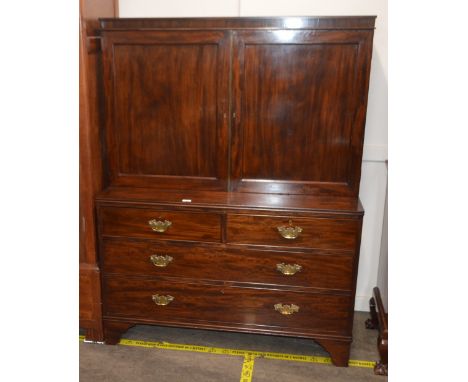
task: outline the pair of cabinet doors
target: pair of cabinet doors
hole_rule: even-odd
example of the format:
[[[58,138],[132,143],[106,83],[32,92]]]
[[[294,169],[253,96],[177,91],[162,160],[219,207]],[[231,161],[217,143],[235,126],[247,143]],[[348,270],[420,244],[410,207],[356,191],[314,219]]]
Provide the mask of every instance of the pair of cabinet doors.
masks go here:
[[[350,30],[114,30],[101,32],[105,129],[103,136],[106,171],[110,185],[120,186],[169,188],[301,194],[325,191],[333,194],[353,196],[358,195],[372,39],[372,31]]]

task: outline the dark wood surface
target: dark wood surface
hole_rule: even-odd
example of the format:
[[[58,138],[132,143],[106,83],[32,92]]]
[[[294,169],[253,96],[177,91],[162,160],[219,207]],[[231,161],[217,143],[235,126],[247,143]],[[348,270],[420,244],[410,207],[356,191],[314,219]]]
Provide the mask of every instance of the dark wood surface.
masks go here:
[[[339,291],[350,294],[352,290],[352,279],[351,275],[352,265],[354,261],[353,252],[327,251],[317,251],[310,253],[287,251],[255,250],[229,247],[197,246],[192,243],[171,243],[156,241],[123,239],[119,238],[107,238],[102,241],[101,254],[101,262],[103,271],[109,274],[117,274],[133,276],[184,278],[225,281],[262,285],[267,284],[279,286],[293,286],[322,290]],[[303,268],[294,275],[285,275],[277,270],[277,264],[299,264]],[[153,255],[173,257],[166,267],[156,267],[149,258]]]
[[[124,174],[159,175],[209,177],[216,177],[217,120],[216,116],[217,92],[216,80],[217,58],[217,46],[209,43],[168,45],[164,44],[152,44],[146,40],[142,43],[133,40],[131,44],[116,43],[113,47],[114,77],[120,80],[115,86],[116,119],[119,123],[119,172]],[[157,41],[161,41],[163,36],[159,35]],[[158,65],[147,65],[149,61]],[[133,100],[129,108],[128,99]]]
[[[245,32],[236,34],[236,39],[242,39],[242,53],[238,53],[237,57],[243,56],[243,79],[244,83],[241,103],[243,143],[241,177],[245,179],[266,179],[300,181],[335,182],[340,183],[347,182],[347,152],[349,148],[350,125],[346,113],[350,103],[354,103],[353,90],[356,59],[358,44],[342,43],[317,43],[317,33],[288,31],[283,37],[280,30],[276,35],[270,32]],[[310,165],[304,166],[298,163],[298,158]],[[301,70],[306,66],[308,70]]]
[[[104,300],[104,317],[109,318],[136,318],[153,322],[173,323],[202,321],[216,327],[217,323],[230,323],[249,326],[250,329],[269,327],[283,328],[287,332],[316,332],[332,334],[346,334],[349,317],[347,307],[350,298],[346,296],[327,294],[317,294],[270,289],[232,287],[228,285],[216,285],[152,279],[135,279],[109,276],[104,278],[103,287],[105,291]],[[275,310],[274,305],[278,303],[299,305],[299,312],[288,315],[284,315]],[[173,296],[174,300],[165,306],[158,306],[151,300],[154,294]]]
[[[316,193],[357,196],[359,186],[365,116],[357,111],[367,99],[367,82],[362,79],[369,77],[372,34],[367,31],[264,30],[233,31],[233,109],[236,114],[232,131],[231,177],[234,190],[252,192],[285,193],[293,194]]]
[[[343,340],[327,339],[317,338],[315,340],[330,354],[333,364],[344,367],[348,366],[349,359],[350,355],[350,342]]]
[[[362,218],[362,212],[348,212],[344,215],[320,214],[316,218],[310,210],[308,216],[297,212],[292,218],[293,223],[300,223],[306,235],[297,244],[280,236],[276,228],[278,224],[288,224],[290,215],[249,215],[249,210],[237,207],[236,214],[227,213],[222,207],[158,205],[153,198],[153,204],[129,203],[128,194],[125,203],[100,196],[99,202],[99,222],[101,239],[100,262],[103,270],[104,326],[110,321],[111,326],[108,343],[116,343],[118,335],[113,323],[117,322],[153,324],[281,335],[292,335],[324,340],[335,365],[346,366],[351,334],[359,242]],[[295,296],[296,300],[283,303],[294,304],[309,304],[306,309],[307,319],[298,318],[283,322],[282,314],[279,319],[266,308],[268,304],[274,306],[273,297]],[[145,304],[150,292],[159,293],[159,289],[183,302],[175,316],[156,314]],[[154,233],[147,225],[147,220],[156,216],[181,223],[182,233],[169,229],[164,233]],[[297,263],[302,266],[301,271],[291,276],[280,274],[275,267],[280,263]],[[172,261],[164,268],[155,267],[150,260],[151,255],[172,256]],[[232,313],[228,307],[235,299],[247,298],[245,306],[236,305]],[[206,288],[209,301],[215,301],[210,314],[203,292]],[[217,226],[217,242],[205,235]],[[341,317],[335,324],[328,322],[331,311],[340,313],[331,320]],[[181,295],[181,291],[188,291],[190,303]],[[233,235],[241,239],[231,243],[229,238]],[[194,314],[192,310],[200,308],[204,313]],[[200,222],[204,222],[200,230],[195,230]],[[253,322],[244,322],[247,317]]]
[[[116,343],[120,334],[136,323],[298,336],[318,340],[330,354],[335,365],[348,365],[363,212],[358,196],[373,33],[375,17],[350,17],[163,19],[101,19],[99,32],[102,51],[103,100],[102,153],[104,164],[102,191],[96,196],[99,240],[105,342]],[[303,229],[297,239],[284,239],[276,228],[289,222]],[[163,233],[153,232],[147,221],[153,219],[170,220],[173,224]],[[287,276],[276,270],[279,263],[302,265],[300,272]],[[287,316],[274,309],[277,303],[298,305],[299,311]],[[153,294],[170,295],[175,299],[164,307],[152,302]],[[166,267],[156,267],[150,260],[151,255],[172,256]]]
[[[180,211],[145,209],[117,207],[105,207],[99,209],[99,214],[101,234],[105,236],[120,236],[137,237],[164,240],[195,240],[200,241],[217,242],[221,241],[221,216],[214,213],[184,212]],[[154,232],[148,222],[154,219],[163,221],[167,220],[172,223],[165,232]]]
[[[95,319],[96,304],[99,304],[100,298],[96,299],[92,291],[100,287],[100,281],[98,275],[98,269],[90,265],[85,264],[81,264],[79,276],[79,293],[80,291],[79,300],[79,312],[80,322],[83,328],[90,327],[88,326],[94,327],[93,322]],[[101,296],[99,292],[98,297]]]
[[[101,314],[101,299],[99,269],[97,263],[97,245],[94,200],[95,194],[103,189],[100,141],[99,137],[101,118],[100,104],[99,65],[99,55],[89,47],[95,36],[98,25],[98,17],[117,17],[118,0],[79,0],[79,104],[80,108],[79,117],[79,253],[79,307],[80,327],[86,330],[86,339],[96,341],[103,341]]]
[[[192,189],[188,190],[162,190],[151,188],[110,187],[97,195],[97,200],[102,204],[123,203],[131,205],[146,205],[168,206],[172,208],[197,209],[218,209],[224,211],[228,210],[245,211],[249,213],[253,211],[261,210],[282,212],[286,210],[292,213],[323,215],[363,215],[363,208],[358,198],[350,197],[338,197],[310,195],[300,195],[249,193],[204,191]]]
[[[143,20],[103,20],[101,24],[106,120],[106,159],[108,163],[108,183],[115,186],[152,187],[171,189],[199,189],[274,193],[358,196],[372,40],[373,17],[363,18],[300,18],[282,21],[287,24],[296,24],[296,28],[275,29],[279,20],[265,18],[264,25],[271,23],[272,30],[252,30],[243,18],[230,30],[210,30],[209,20],[203,21],[205,31],[195,25],[202,21],[177,19]],[[212,27],[220,23],[233,24],[234,19],[212,19]],[[343,29],[356,22],[364,29]]]
[[[137,30],[160,29],[236,29],[251,28],[260,29],[264,28],[273,29],[314,29],[312,30],[343,29],[349,30],[356,29],[362,29],[373,30],[376,16],[322,16],[310,17],[244,17],[178,18],[101,18],[100,23],[101,28],[108,30],[116,29]]]
[[[371,318],[366,321],[366,328],[371,329],[375,329],[379,331],[379,335],[377,341],[377,347],[380,355],[380,359],[376,364],[374,368],[374,374],[379,375],[388,376],[388,314],[384,307],[379,288],[374,286],[373,293],[374,297],[371,298],[369,303]]]
[[[195,187],[209,189],[225,189],[227,185],[228,120],[229,96],[229,42],[226,32],[206,31],[155,31],[145,33],[131,32],[119,33],[103,32],[103,62],[106,99],[106,138],[110,183],[114,185],[140,186],[155,185],[162,187],[189,189]]]
[[[118,321],[114,321],[104,320],[104,330],[105,340],[106,344],[110,345],[114,345],[118,343],[122,334],[135,325],[134,323],[130,322]]]
[[[288,247],[294,247],[328,249],[342,249],[353,250],[355,246],[357,234],[359,230],[359,220],[354,219],[308,218],[285,216],[282,217],[261,215],[253,216],[228,214],[227,219],[227,242],[231,243]],[[276,227],[289,226],[289,220],[293,226],[302,228],[302,231],[296,239],[287,239],[281,236]]]

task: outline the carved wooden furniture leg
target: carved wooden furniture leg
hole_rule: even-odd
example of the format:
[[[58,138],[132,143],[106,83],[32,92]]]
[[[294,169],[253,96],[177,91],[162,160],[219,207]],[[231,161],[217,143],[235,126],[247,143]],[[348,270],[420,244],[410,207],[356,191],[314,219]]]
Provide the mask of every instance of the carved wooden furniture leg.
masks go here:
[[[320,344],[330,355],[332,361],[335,366],[343,367],[347,367],[349,360],[351,343],[342,341],[332,340],[325,340],[321,339],[315,341]]]
[[[104,324],[104,342],[109,345],[114,345],[119,343],[122,334],[135,325],[131,323],[111,321],[104,321],[103,326]]]
[[[375,301],[373,297],[371,300],[374,300],[373,313],[372,312],[372,304],[371,307],[371,315],[374,319],[374,314],[377,321],[377,329],[379,330],[379,334],[377,344],[380,357],[380,361],[375,365],[374,370],[375,375],[381,375],[388,376],[388,315],[385,311],[380,293],[379,288],[375,287],[373,290]]]
[[[388,374],[388,340],[380,335],[379,334],[378,341],[378,348],[381,360],[375,365],[374,370],[374,374],[379,375],[387,376]]]
[[[374,366],[374,374],[377,375],[388,376],[388,364],[384,364],[380,362]]]
[[[365,327],[368,329],[378,329],[379,327],[376,309],[376,305],[373,297],[369,300],[370,312],[371,317],[365,321]]]

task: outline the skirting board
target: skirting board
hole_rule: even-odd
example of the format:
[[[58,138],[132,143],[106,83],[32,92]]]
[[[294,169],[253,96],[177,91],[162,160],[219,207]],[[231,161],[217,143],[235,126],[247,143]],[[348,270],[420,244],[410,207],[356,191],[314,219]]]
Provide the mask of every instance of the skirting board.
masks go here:
[[[379,265],[379,260],[382,249],[382,232],[385,207],[385,201],[387,181],[387,170],[385,162],[376,159],[380,158],[376,155],[372,161],[363,161],[360,196],[365,211],[361,244],[356,296],[355,310],[362,311],[369,311],[368,301],[372,296],[372,290],[377,285]]]
[[[366,144],[364,145],[363,154],[363,161],[368,162],[385,162],[388,158],[388,149],[387,145]]]
[[[367,312],[371,311],[369,309],[369,301],[372,296],[370,295],[368,296],[356,296],[355,301],[355,305],[354,310],[356,311]]]

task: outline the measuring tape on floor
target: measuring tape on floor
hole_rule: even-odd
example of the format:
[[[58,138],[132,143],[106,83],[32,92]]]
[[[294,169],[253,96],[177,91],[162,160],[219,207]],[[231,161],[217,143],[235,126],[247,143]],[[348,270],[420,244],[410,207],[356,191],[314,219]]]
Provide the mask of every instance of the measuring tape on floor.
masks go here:
[[[240,382],[251,382],[252,378],[255,358],[260,358],[301,362],[325,364],[332,364],[330,357],[312,356],[271,352],[266,352],[245,350],[213,347],[184,344],[177,344],[165,342],[156,342],[137,340],[125,339],[121,339],[119,345],[139,347],[152,348],[183,351],[224,355],[243,356],[244,360],[242,369]],[[354,367],[373,368],[376,362],[361,360],[349,360],[349,366]],[[80,340],[84,341],[84,336],[80,336]]]
[[[253,375],[254,361],[256,357],[253,355],[245,355],[242,367],[241,376],[240,382],[251,382],[252,380]]]

